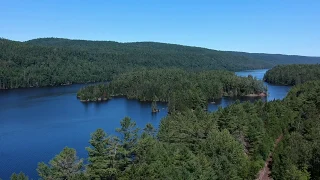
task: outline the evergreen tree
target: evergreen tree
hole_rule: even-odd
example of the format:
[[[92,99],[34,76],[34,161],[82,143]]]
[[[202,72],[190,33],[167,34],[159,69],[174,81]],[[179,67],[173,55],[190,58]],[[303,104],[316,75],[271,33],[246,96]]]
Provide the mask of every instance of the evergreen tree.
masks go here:
[[[22,172],[18,173],[20,174],[13,173],[10,178],[10,180],[29,180],[28,176],[27,176]]]
[[[155,137],[156,133],[156,129],[151,125],[153,124],[147,123],[144,129],[143,128],[144,134],[145,134],[152,137]]]
[[[58,179],[64,180],[73,178],[78,175],[82,173],[83,164],[83,160],[81,158],[80,161],[76,155],[76,151],[75,150],[71,148],[65,147],[62,151],[49,162],[49,166],[42,162],[38,164],[38,168],[37,169],[39,176],[45,180]]]
[[[86,148],[88,152],[89,157],[88,159],[89,163],[87,169],[87,173],[91,178],[96,179],[114,179],[117,177],[118,169],[118,162],[119,160],[117,154],[119,150],[119,142],[117,138],[109,136],[101,129],[99,129],[91,135],[91,138],[89,142],[91,146]]]
[[[128,166],[134,162],[135,148],[136,145],[138,140],[138,133],[139,129],[136,127],[136,123],[130,120],[132,119],[128,117],[126,117],[119,123],[121,124],[121,128],[117,128],[116,130],[120,135],[120,145],[121,145],[118,153],[120,160],[119,162],[121,171],[125,170]]]
[[[309,64],[292,64],[290,65],[281,65],[271,68],[273,69],[268,70],[264,76],[264,80],[267,82],[275,84],[286,85],[298,85],[308,81],[320,80],[320,64],[313,65]]]
[[[168,102],[168,110],[170,114],[184,111],[188,109],[207,109],[207,102],[212,99],[221,98],[224,93],[227,96],[244,96],[250,94],[256,94],[258,95],[266,91],[262,81],[258,81],[256,78],[238,77],[234,73],[225,71],[206,71],[194,73],[185,71],[180,69],[153,69],[151,70],[135,71],[122,74],[114,78],[112,82],[104,85],[101,84],[84,87],[78,91],[77,96],[83,101],[96,101],[102,98],[105,91],[109,93],[104,99],[109,99],[115,96],[125,96],[130,99],[137,99],[141,101],[152,101],[151,110],[153,112],[158,112],[156,101]]]

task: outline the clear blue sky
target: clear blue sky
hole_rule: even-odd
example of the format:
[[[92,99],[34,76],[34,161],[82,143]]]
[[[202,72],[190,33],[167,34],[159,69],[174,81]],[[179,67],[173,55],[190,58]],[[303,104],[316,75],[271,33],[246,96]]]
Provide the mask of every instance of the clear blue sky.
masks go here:
[[[320,56],[320,0],[221,0],[217,1],[191,0],[178,1],[172,0],[98,0],[94,1],[78,0],[1,0],[0,7],[0,37],[22,41],[42,37],[59,37],[75,39],[102,40],[110,40],[123,42],[140,41],[155,41],[197,46],[221,50],[231,50],[251,52],[259,52],[293,54]]]

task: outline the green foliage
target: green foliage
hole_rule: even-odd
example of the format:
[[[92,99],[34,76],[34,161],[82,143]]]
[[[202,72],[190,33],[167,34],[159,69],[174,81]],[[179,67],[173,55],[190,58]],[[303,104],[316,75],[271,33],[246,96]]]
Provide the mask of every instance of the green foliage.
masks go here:
[[[66,148],[47,165],[39,162],[38,170],[39,176],[45,180],[58,179],[71,179],[75,180],[98,179],[165,179],[173,180],[178,179],[220,179],[224,180],[235,179],[255,179],[259,170],[264,166],[265,161],[271,152],[273,160],[272,167],[272,178],[276,180],[297,179],[297,180],[320,179],[320,81],[310,81],[300,85],[293,87],[285,99],[269,102],[258,101],[254,103],[247,102],[243,103],[237,102],[223,109],[221,108],[215,112],[209,113],[200,108],[186,109],[177,113],[170,114],[162,120],[158,132],[148,123],[141,133],[135,123],[129,117],[125,117],[120,123],[121,127],[116,130],[120,136],[108,136],[101,128],[91,135],[90,145],[87,149],[89,157],[86,169],[83,169],[82,160],[78,160],[75,150]],[[282,140],[275,146],[275,139]],[[161,98],[158,94],[149,97]],[[180,105],[175,101],[168,101],[176,105]],[[121,86],[121,88],[130,88],[131,86]],[[174,93],[172,98],[180,96]]]
[[[192,109],[184,108],[177,113],[173,113],[162,120],[159,130],[156,136],[151,125],[145,127],[141,137],[137,136],[134,123],[128,118],[121,122],[121,129],[123,142],[121,144],[122,148],[129,142],[125,132],[134,136],[132,145],[125,152],[132,152],[131,162],[126,164],[126,168],[119,168],[118,179],[133,179],[137,178],[146,179],[255,179],[258,171],[263,167],[265,161],[273,150],[275,141],[282,133],[285,137],[275,150],[273,155],[274,161],[272,165],[272,178],[277,179],[319,179],[320,145],[319,137],[320,127],[319,119],[320,105],[320,82],[311,82],[292,89],[283,101],[275,101],[264,103],[260,101],[253,103],[236,103],[224,109],[220,108],[217,112],[209,113],[197,108]],[[168,97],[176,101],[169,100],[169,105],[175,110],[180,106],[179,101],[184,98],[175,92]],[[127,85],[124,82],[120,89],[135,87],[134,83]],[[120,156],[124,162],[129,162],[131,156]],[[136,75],[136,79],[141,78],[140,85],[149,79],[144,77],[140,77]],[[150,98],[163,98],[160,94],[150,94]],[[180,81],[179,84],[185,82],[184,86],[188,88],[188,81]],[[187,73],[181,76],[191,78]],[[175,85],[174,81],[166,86]],[[131,79],[128,75],[122,79]],[[187,98],[194,98],[190,93]],[[132,131],[125,130],[132,126]],[[196,86],[201,88],[201,82]],[[233,83],[227,83],[231,88]],[[151,86],[157,92],[155,86]],[[179,89],[178,85],[174,88]]]
[[[246,160],[242,159],[244,163],[240,166],[240,159],[236,164],[242,168],[237,172],[233,172],[238,177],[245,177],[250,179],[254,178],[257,172],[264,166],[264,162],[272,150],[275,139],[284,131],[294,114],[292,111],[284,106],[282,102],[278,101],[264,103],[260,101],[253,104],[248,102],[246,103],[236,103],[226,108],[220,109],[214,113],[208,113],[201,111],[184,111],[183,113],[171,115],[162,120],[158,134],[158,138],[162,141],[172,144],[184,144],[195,153],[205,153],[203,146],[211,142],[212,142],[216,145],[219,141],[218,139],[207,141],[212,131],[215,131],[215,137],[223,138],[218,135],[217,136],[216,131],[228,132],[238,145],[233,144],[232,148],[240,147],[242,155],[247,158]],[[218,165],[224,168],[229,167],[233,170],[236,170],[229,161],[223,161]],[[216,174],[222,173],[227,176],[225,177],[221,175],[218,179],[226,179],[234,176],[231,174],[228,176],[226,171],[216,172]],[[243,158],[239,153],[236,157]],[[228,172],[229,173],[233,173],[230,169]],[[221,162],[217,160],[214,162]]]
[[[108,136],[107,135],[102,129],[99,129],[91,135],[91,138],[89,142],[91,146],[86,148],[87,149],[89,158],[88,157],[89,164],[87,168],[87,175],[94,179],[105,179],[103,178],[111,179],[117,176],[118,170],[118,160],[116,156],[119,148],[119,141],[117,138]]]
[[[129,117],[125,117],[120,123],[122,128],[118,128],[115,130],[119,133],[120,137],[120,144],[121,144],[120,148],[118,152],[118,156],[120,156],[120,160],[119,162],[120,166],[120,170],[125,170],[130,165],[133,163],[135,154],[135,147],[137,143],[138,139],[138,134],[139,130],[136,126],[136,123],[132,121]]]
[[[13,173],[10,178],[10,180],[29,180],[28,176],[27,176],[22,172],[18,173],[20,174]]]
[[[89,156],[88,160],[89,162],[86,173],[92,179],[115,179],[121,176],[124,171],[127,171],[134,162],[136,158],[133,157],[137,156],[136,154],[136,147],[138,139],[138,133],[139,129],[135,127],[137,125],[130,118],[126,117],[121,121],[121,127],[116,130],[120,133],[120,138],[112,136],[108,136],[102,129],[99,129],[91,135],[90,143],[91,147],[86,148]],[[152,126],[147,128],[152,132]]]
[[[82,100],[85,101],[89,100],[94,101],[99,101],[106,100],[111,98],[109,91],[110,93],[110,89],[108,86],[101,84],[100,84],[93,86],[93,85],[85,87],[85,92],[82,88],[79,92],[78,90],[77,97],[78,97]]]
[[[75,83],[102,82],[111,80],[113,76],[121,73],[130,71],[134,69],[149,68],[181,68],[190,71],[195,71],[217,69],[222,69],[234,71],[248,69],[269,68],[271,65],[262,61],[241,56],[234,55],[229,53],[201,48],[159,43],[152,43],[148,42],[142,43],[121,43],[113,42],[73,40],[53,38],[39,39],[24,42],[17,42],[4,39],[0,39],[0,89],[27,87],[49,86],[64,85]]]
[[[258,59],[269,63],[274,65],[289,64],[319,64],[320,62],[320,57],[312,57],[295,55],[291,55],[275,54],[256,53],[237,52],[229,52],[235,55],[237,55],[244,56],[249,58]]]
[[[288,127],[288,131],[285,135],[285,138],[276,150],[274,157],[273,169],[272,174],[275,179],[320,179],[320,133],[320,81],[311,81],[304,84],[294,87],[287,96],[284,101],[288,107],[289,107],[297,114]]]
[[[277,66],[267,71],[264,77],[265,81],[270,83],[282,85],[298,85],[308,81],[316,80],[320,80],[320,64],[314,65],[301,64],[297,65],[285,65]]]
[[[156,133],[156,129],[152,126],[153,125],[149,123],[147,124],[146,124],[145,128],[142,130],[144,131],[142,136],[144,137],[148,136],[153,137],[155,137]]]
[[[39,176],[45,180],[58,179],[63,179],[61,180],[75,178],[81,174],[82,173],[83,165],[83,161],[78,159],[76,155],[76,151],[74,149],[66,147],[56,156],[49,162],[49,166],[42,162],[38,164],[38,168],[37,169]]]
[[[289,56],[280,55],[258,54],[219,51],[202,48],[160,43],[145,42],[135,43],[121,43],[106,41],[95,41],[73,40],[54,38],[42,38],[24,42],[11,41],[4,39],[0,39],[0,89],[64,85],[75,83],[102,82],[111,80],[116,75],[125,72],[147,68],[180,68],[185,70],[194,72],[206,70],[226,70],[235,71],[239,70],[269,68],[277,64],[296,63],[320,63],[319,58],[315,57]]]
[[[111,82],[109,84],[103,85],[102,84],[84,87],[78,91],[78,97],[84,101],[95,101],[99,99],[107,97],[102,94],[108,94],[110,98],[114,96],[125,96],[131,99],[138,99],[142,101],[157,101],[168,102],[169,112],[182,111],[199,108],[206,109],[208,100],[220,98],[224,95],[227,96],[242,96],[250,94],[258,94],[265,91],[262,81],[259,81],[251,77],[246,78],[236,76],[234,73],[226,71],[207,71],[195,73],[177,69],[156,69],[152,70],[144,70],[125,73],[118,76]],[[94,91],[97,91],[101,93],[95,93]]]
[[[201,110],[192,111],[190,110],[182,113],[170,115],[162,121],[158,135],[154,137],[155,129],[148,123],[140,137],[134,121],[133,123],[130,118],[124,118],[121,122],[121,128],[116,129],[120,134],[119,141],[116,141],[118,146],[111,146],[110,139],[100,128],[92,134],[90,142],[92,147],[88,148],[89,156],[89,161],[87,172],[91,178],[130,179],[246,179],[254,177],[259,169],[252,170],[252,163],[261,162],[256,160],[258,155],[245,153],[244,147],[237,137],[236,129],[231,128],[227,129],[232,126],[226,124],[219,126],[219,118],[223,113],[208,113]],[[261,107],[261,104],[251,105],[248,103],[233,105],[237,107],[234,111],[241,106],[249,114],[255,112],[254,107]],[[258,120],[254,119],[244,123],[250,129],[256,128],[256,131],[262,131],[253,124],[251,128],[252,121]],[[252,146],[260,147],[259,144],[252,140]],[[238,121],[243,121],[247,119],[239,118]],[[229,116],[234,113],[229,113],[223,116]],[[114,173],[109,173],[111,168]],[[264,125],[260,123],[262,130]],[[256,137],[248,133],[250,137]]]
[[[181,144],[172,144],[160,142],[152,138],[148,137],[140,140],[138,145],[137,150],[139,157],[139,163],[133,166],[126,172],[125,177],[128,179],[194,179],[217,179],[215,173],[210,166],[211,162],[203,155],[197,155],[193,153],[188,148]]]

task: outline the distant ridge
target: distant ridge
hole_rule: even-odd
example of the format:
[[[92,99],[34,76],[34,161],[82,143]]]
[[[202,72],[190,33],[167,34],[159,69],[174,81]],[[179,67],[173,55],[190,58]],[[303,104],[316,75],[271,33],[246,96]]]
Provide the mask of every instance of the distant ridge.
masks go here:
[[[122,43],[111,41],[102,41],[74,40],[62,38],[39,38],[23,42],[7,40],[2,38],[0,42],[0,89],[27,87],[50,86],[65,84],[94,82],[111,80],[113,76],[123,72],[146,68],[178,68],[191,71],[214,70],[223,70],[236,71],[253,69],[270,68],[278,64],[305,63],[320,63],[320,58],[314,57],[293,56],[265,54],[257,54],[237,52],[220,51],[204,48],[165,43],[151,42],[132,42]]]
[[[236,55],[240,55],[245,56],[251,58],[262,60],[270,63],[274,65],[287,64],[315,64],[320,63],[320,57],[312,56],[292,55],[281,54],[277,54],[257,53],[250,53],[244,52],[226,51]]]
[[[156,42],[149,41],[139,42],[122,42],[110,41],[88,40],[74,40],[63,38],[40,38],[36,39],[33,39],[25,42],[31,44],[49,46],[62,46],[66,45],[69,47],[78,47],[74,41],[83,43],[86,42],[88,46],[90,43],[95,43],[99,44],[110,43],[126,45],[134,45],[138,46],[158,48],[162,49],[166,47],[168,51],[168,47],[172,47],[176,50],[180,49],[181,51],[187,49],[193,51],[200,51],[200,49],[204,51],[217,51],[219,50],[215,50],[207,48],[192,46],[188,46],[176,44]],[[320,63],[320,57],[313,56],[293,55],[282,54],[260,53],[239,52],[235,51],[220,51],[219,52],[227,53],[231,53],[238,56],[242,56],[253,59],[263,61],[272,65],[273,66],[281,64],[315,64]]]

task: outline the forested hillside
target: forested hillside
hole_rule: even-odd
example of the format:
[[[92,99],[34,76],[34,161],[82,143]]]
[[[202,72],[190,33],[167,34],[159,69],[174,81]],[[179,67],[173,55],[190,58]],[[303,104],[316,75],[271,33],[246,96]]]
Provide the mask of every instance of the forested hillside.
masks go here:
[[[294,87],[289,93],[285,99],[285,105],[291,109],[296,115],[291,124],[290,123],[284,136],[285,137],[276,150],[274,156],[274,162],[272,166],[272,177],[277,180],[288,179],[310,179],[315,180],[320,179],[320,97],[320,81],[311,81],[304,84]]]
[[[171,179],[217,179],[221,180],[238,179],[255,179],[259,170],[263,167],[268,154],[273,151],[272,178],[276,180],[307,179],[319,179],[320,140],[320,99],[320,81],[311,81],[293,88],[285,99],[265,103],[260,101],[253,103],[236,103],[225,108],[220,108],[217,112],[209,113],[199,109],[193,110],[187,109],[182,112],[170,114],[162,120],[158,131],[148,123],[144,129],[139,129],[133,120],[127,117],[121,121],[120,128],[116,129],[117,136],[107,135],[101,128],[94,132],[89,141],[90,145],[87,149],[88,153],[88,162],[78,158],[74,149],[65,147],[49,164],[39,163],[37,171],[43,180],[56,179]],[[282,134],[283,139],[274,150],[274,141]],[[24,174],[14,174],[13,178],[19,176],[23,180]]]
[[[208,49],[191,47],[159,43],[123,43],[100,41],[66,40],[68,39],[47,38],[49,39],[38,39],[25,42],[17,42],[4,39],[0,39],[0,89],[26,87],[51,86],[64,84],[93,82],[110,80],[114,75],[135,69],[144,68],[180,68],[192,71],[219,69],[229,70],[234,71],[238,70],[264,68],[271,67],[270,64],[253,59],[228,53]]]
[[[180,68],[193,71],[210,70],[227,70],[234,71],[251,69],[268,68],[278,64],[303,63],[320,63],[320,58],[314,57],[293,56],[264,54],[257,54],[219,51],[203,48],[152,42],[121,43],[109,41],[97,41],[75,40],[56,38],[41,38],[23,42],[12,41],[0,38],[0,89],[5,89],[25,87],[51,86],[75,83],[80,83],[108,81],[115,75],[137,69],[142,68]]]
[[[307,81],[318,80],[320,80],[320,64],[313,65],[301,64],[296,64],[292,65],[280,65],[273,68],[267,71],[264,77],[265,81],[270,83],[282,85],[297,85],[303,83]]]
[[[270,63],[274,65],[291,64],[315,64],[320,63],[320,57],[311,57],[307,56],[291,55],[275,54],[257,53],[238,52],[231,51],[227,51],[234,54],[235,55],[239,55],[247,57],[264,61]]]
[[[115,96],[125,96],[130,99],[137,99],[141,101],[168,102],[169,112],[180,111],[191,108],[194,109],[198,107],[202,109],[206,109],[208,100],[212,101],[223,96],[244,96],[249,94],[258,96],[259,94],[265,95],[266,90],[261,80],[259,81],[251,76],[247,77],[237,77],[234,73],[226,71],[204,71],[196,73],[177,69],[157,69],[153,70],[147,70],[125,73],[118,76],[106,85],[100,84],[85,87],[78,91],[77,96],[83,101],[89,101],[106,100]]]

